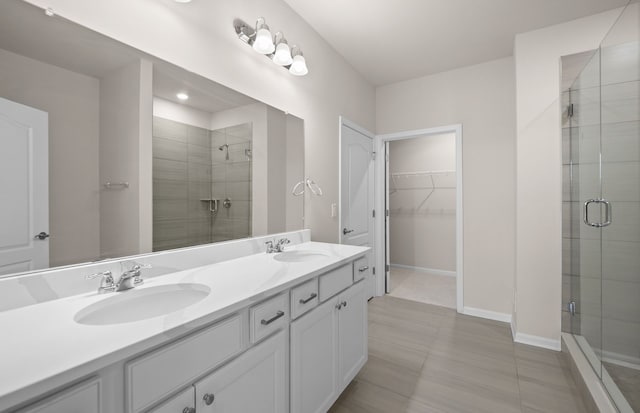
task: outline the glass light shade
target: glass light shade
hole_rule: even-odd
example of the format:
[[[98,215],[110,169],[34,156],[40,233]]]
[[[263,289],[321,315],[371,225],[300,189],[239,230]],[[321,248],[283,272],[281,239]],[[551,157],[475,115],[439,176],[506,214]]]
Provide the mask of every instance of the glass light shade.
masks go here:
[[[253,45],[253,49],[257,52],[263,54],[269,54],[274,52],[275,48],[271,34],[269,30],[266,25],[256,31],[256,36]]]
[[[289,69],[290,73],[297,76],[303,76],[307,74],[308,70],[304,56],[299,54],[295,56],[294,55],[292,63]]]
[[[282,66],[286,66],[292,64],[293,60],[291,56],[291,52],[288,44],[284,42],[280,42],[277,46],[275,50],[275,54],[273,58],[273,62],[277,64]]]

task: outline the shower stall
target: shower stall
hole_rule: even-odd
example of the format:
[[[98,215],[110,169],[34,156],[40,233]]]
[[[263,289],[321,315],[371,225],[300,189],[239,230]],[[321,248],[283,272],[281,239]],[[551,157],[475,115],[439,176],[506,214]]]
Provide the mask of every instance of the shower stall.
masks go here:
[[[637,1],[632,1],[624,10],[597,50],[562,58],[564,88],[562,92],[563,126],[563,331],[573,336],[615,405],[622,412],[640,412],[640,86],[640,51],[638,45],[639,14]]]
[[[240,124],[220,129],[211,130],[155,116],[153,117],[153,250],[157,251],[241,238],[250,237],[252,232],[252,144],[253,130],[252,123]]]

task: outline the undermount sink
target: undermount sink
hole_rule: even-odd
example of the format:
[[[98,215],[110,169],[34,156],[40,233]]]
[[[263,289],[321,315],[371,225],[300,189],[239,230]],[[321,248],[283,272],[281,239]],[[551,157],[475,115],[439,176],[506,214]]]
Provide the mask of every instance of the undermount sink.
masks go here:
[[[127,323],[151,318],[171,313],[195,304],[205,298],[210,293],[210,288],[202,284],[188,283],[182,283],[142,288],[116,293],[108,298],[88,306],[76,313],[74,319],[78,324],[95,325],[103,325]]]
[[[297,250],[293,250],[289,251],[285,251],[277,254],[274,257],[275,260],[283,262],[305,262],[312,261],[329,257],[329,254],[321,251]]]

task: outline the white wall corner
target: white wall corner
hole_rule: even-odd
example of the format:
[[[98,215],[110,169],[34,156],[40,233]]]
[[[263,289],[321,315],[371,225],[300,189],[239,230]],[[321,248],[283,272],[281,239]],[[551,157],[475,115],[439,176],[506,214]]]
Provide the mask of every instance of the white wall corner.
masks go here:
[[[557,351],[561,351],[561,344],[560,337],[553,339],[516,332],[515,331],[514,340],[517,343],[525,344],[533,346],[552,350]]]
[[[512,318],[511,314],[503,313],[496,312],[482,309],[474,308],[465,306],[463,310],[463,314],[502,322],[508,323],[512,323]]]
[[[517,332],[516,325],[515,314],[513,314],[511,319],[510,326],[513,340],[516,341],[516,330]]]

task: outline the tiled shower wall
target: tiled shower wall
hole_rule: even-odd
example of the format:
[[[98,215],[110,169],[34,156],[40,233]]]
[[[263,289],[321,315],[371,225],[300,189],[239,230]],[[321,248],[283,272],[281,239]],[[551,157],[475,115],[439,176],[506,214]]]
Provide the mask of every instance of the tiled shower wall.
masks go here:
[[[252,154],[251,149],[252,127],[250,123],[211,131],[212,143],[213,179],[212,192],[213,198],[219,200],[217,213],[212,215],[213,224],[212,242],[249,237],[251,233],[251,205],[252,183],[251,179],[252,167]],[[224,207],[225,198],[230,200],[231,204],[229,208]],[[228,144],[228,148],[222,146]],[[229,155],[227,160],[227,150]]]
[[[158,251],[250,236],[250,195],[251,167],[250,156],[246,156],[239,162],[240,157],[233,152],[236,148],[245,155],[244,148],[230,144],[230,159],[226,160],[226,152],[217,149],[227,137],[226,130],[213,131],[154,116],[153,123],[153,250]],[[242,131],[245,146],[250,150],[251,138],[251,124],[227,129]],[[217,213],[211,212],[208,199],[220,199]],[[232,201],[229,209],[221,205],[226,197]],[[235,142],[238,138],[231,136],[230,140]]]
[[[578,300],[578,315],[571,320],[567,312],[563,312],[563,330],[584,336],[595,351],[606,359],[612,359],[640,365],[640,233],[640,121],[638,43],[632,42],[609,47],[603,47],[585,69],[572,89],[570,98],[575,107],[575,114],[572,119],[566,118],[563,131],[564,208],[563,219],[563,305],[571,298]],[[612,224],[601,231],[582,224],[582,205],[586,199],[599,197],[601,192],[603,197],[611,202],[613,214]],[[601,150],[602,160],[602,189],[600,184],[598,163]],[[569,91],[563,94],[565,103],[569,103]]]

